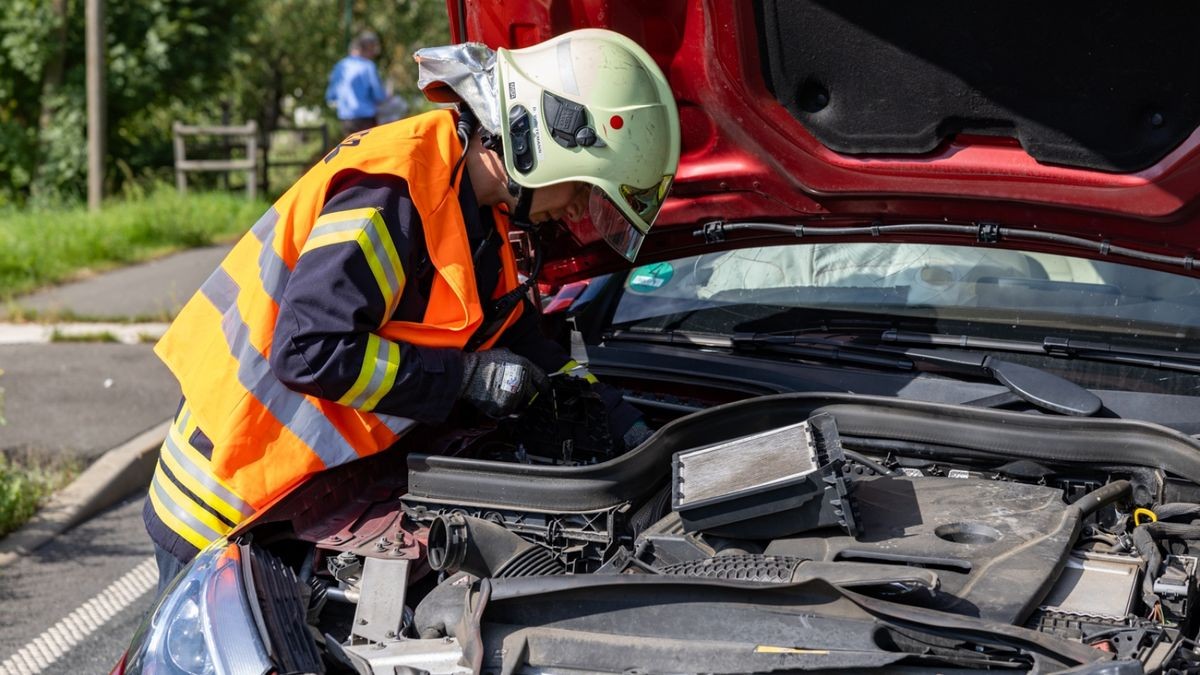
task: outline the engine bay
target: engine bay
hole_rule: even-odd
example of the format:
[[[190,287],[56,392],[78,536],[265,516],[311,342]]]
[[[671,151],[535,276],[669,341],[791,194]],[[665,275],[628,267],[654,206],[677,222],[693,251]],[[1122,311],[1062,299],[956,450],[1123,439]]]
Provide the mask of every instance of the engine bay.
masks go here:
[[[307,621],[286,632],[313,636],[321,668],[333,672],[597,672],[618,672],[629,667],[693,669],[670,645],[708,643],[692,652],[696,668],[719,672],[813,667],[810,646],[780,632],[780,612],[833,620],[818,643],[845,668],[888,664],[1047,669],[1039,658],[1070,665],[1091,660],[1137,661],[1145,672],[1195,669],[1196,566],[1200,550],[1200,457],[1195,439],[1157,426],[1113,419],[1074,419],[851,395],[786,394],[753,398],[686,414],[681,404],[649,411],[654,436],[626,450],[596,423],[596,401],[571,384],[537,417],[423,439],[430,452],[413,451],[397,460],[404,473],[379,469],[289,497],[299,505],[292,519],[260,522],[243,539],[258,558],[281,560],[272,589],[294,589]],[[721,667],[728,655],[711,644],[755,644],[750,657]],[[736,630],[695,617],[748,611]],[[316,505],[341,504],[334,517],[315,518]],[[639,656],[612,657],[617,638]]]

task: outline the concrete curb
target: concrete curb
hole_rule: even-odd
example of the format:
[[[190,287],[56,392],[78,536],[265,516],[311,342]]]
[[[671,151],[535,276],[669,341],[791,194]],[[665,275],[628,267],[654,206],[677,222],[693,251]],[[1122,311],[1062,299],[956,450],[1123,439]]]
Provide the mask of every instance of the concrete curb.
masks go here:
[[[0,344],[43,344],[58,341],[78,340],[83,341],[115,341],[125,344],[136,344],[156,341],[164,334],[169,324],[165,323],[66,322],[62,323],[7,323],[0,320]]]
[[[0,540],[0,567],[32,552],[68,529],[90,518],[102,510],[141,489],[145,489],[149,483],[157,461],[157,452],[166,436],[172,420],[167,420],[125,443],[108,451],[93,463],[73,482],[55,495],[28,523]]]

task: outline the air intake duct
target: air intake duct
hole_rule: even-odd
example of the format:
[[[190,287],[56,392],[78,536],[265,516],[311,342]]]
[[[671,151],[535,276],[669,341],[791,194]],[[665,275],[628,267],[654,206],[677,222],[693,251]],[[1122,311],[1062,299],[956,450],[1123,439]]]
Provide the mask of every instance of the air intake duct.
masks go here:
[[[559,574],[566,572],[564,565],[546,549],[525,540],[496,523],[456,513],[436,517],[430,527],[428,541],[428,563],[434,571],[443,571],[448,575],[463,571],[480,578],[526,577]]]

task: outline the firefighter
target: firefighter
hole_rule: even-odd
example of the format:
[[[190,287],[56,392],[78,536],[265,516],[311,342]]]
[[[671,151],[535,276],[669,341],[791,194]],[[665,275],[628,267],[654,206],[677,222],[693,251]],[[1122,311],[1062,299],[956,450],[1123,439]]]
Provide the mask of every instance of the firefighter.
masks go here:
[[[564,371],[590,378],[557,344],[539,335],[536,318],[523,301],[534,279],[520,281],[508,236],[511,227],[585,218],[624,257],[633,260],[669,189],[679,154],[679,124],[674,100],[661,70],[639,45],[614,32],[590,29],[569,33],[530,48],[494,51],[475,43],[418,51],[422,88],[431,99],[458,102],[457,109],[439,110],[350,135],[285,193],[241,239],[175,320],[155,349],[180,382],[183,398],[150,486],[143,517],[160,565],[160,589],[200,550],[308,475],[387,449],[413,424],[441,424],[457,401],[464,401],[495,418],[513,414],[545,384],[546,372]],[[638,412],[607,389],[610,431],[632,445],[647,434]]]

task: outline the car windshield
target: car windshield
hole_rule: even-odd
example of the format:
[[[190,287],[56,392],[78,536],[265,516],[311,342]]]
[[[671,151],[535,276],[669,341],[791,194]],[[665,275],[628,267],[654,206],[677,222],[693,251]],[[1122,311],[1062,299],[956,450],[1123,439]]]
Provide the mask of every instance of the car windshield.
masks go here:
[[[614,325],[644,329],[691,329],[722,333],[746,330],[745,322],[785,307],[839,310],[897,318],[968,321],[998,335],[1011,328],[1032,327],[1178,339],[1200,336],[1200,279],[1108,262],[1044,253],[978,247],[905,243],[856,243],[848,244],[799,244],[723,251],[644,265],[630,271],[613,319]]]

